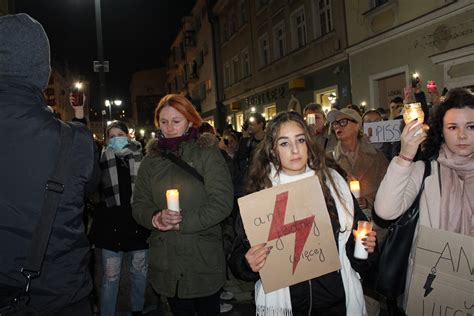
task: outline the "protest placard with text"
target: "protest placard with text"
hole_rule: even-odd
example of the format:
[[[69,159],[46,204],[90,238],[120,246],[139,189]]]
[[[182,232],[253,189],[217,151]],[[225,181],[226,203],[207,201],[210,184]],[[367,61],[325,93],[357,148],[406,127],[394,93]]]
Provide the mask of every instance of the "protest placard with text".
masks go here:
[[[251,245],[263,243],[273,247],[260,274],[263,286],[266,293],[322,275],[340,269],[340,262],[332,227],[320,183],[316,175],[305,179],[263,190],[246,196],[238,200],[241,214],[246,233]]]
[[[410,284],[407,311],[407,315],[427,316],[450,315],[474,315],[474,272],[473,267],[474,261],[474,237],[449,232],[420,225],[416,247],[414,266]]]
[[[389,121],[384,121],[368,123],[363,123],[364,130],[364,134],[368,136],[368,141],[371,143],[392,142],[399,141],[402,129],[401,128],[402,120],[387,120]]]

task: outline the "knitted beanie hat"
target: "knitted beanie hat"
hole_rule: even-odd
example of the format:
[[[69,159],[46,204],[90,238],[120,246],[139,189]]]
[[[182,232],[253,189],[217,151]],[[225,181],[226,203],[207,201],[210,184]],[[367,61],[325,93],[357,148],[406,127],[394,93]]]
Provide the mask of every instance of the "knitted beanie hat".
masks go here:
[[[29,83],[43,90],[47,87],[50,73],[50,50],[48,38],[41,24],[26,14],[20,12],[20,14],[1,16],[0,19],[0,78],[9,77]]]

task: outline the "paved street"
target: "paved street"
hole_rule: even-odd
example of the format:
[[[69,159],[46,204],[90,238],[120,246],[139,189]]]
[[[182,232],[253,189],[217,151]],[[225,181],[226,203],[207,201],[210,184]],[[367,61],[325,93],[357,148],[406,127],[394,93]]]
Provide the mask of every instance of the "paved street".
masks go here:
[[[233,305],[233,310],[222,315],[232,316],[255,315],[255,308],[253,304],[252,292],[253,288],[253,283],[237,280],[231,276],[224,288],[234,294],[234,298],[227,302]],[[159,300],[149,285],[146,292],[146,304],[145,311],[147,316],[157,316],[161,314],[157,310],[157,306],[161,306],[165,316],[171,316],[171,313],[165,299]],[[118,316],[127,316],[131,315],[129,305],[129,299],[130,281],[127,273],[124,273],[121,279],[118,306]],[[102,274],[101,261],[101,256],[99,251],[95,250],[93,252],[95,257],[94,266],[95,276],[94,274],[95,293],[98,293]],[[128,263],[126,259],[122,268],[122,271],[128,271]],[[95,315],[100,315],[96,307]]]

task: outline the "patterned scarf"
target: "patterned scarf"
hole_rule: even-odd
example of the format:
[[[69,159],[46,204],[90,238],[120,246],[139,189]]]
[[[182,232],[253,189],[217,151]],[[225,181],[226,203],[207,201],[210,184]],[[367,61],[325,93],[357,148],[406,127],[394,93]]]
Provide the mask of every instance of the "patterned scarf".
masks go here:
[[[450,151],[446,144],[442,144],[438,159],[440,166],[441,190],[441,208],[440,225],[441,229],[470,236],[474,236],[473,210],[474,208],[474,157],[465,157],[459,156]]]
[[[131,140],[123,149],[116,151],[108,146],[103,148],[100,161],[100,165],[102,172],[102,184],[103,192],[106,204],[107,207],[120,206],[119,182],[116,161],[116,156],[128,162],[131,178],[132,192],[133,192],[137,174],[142,158],[141,144]]]

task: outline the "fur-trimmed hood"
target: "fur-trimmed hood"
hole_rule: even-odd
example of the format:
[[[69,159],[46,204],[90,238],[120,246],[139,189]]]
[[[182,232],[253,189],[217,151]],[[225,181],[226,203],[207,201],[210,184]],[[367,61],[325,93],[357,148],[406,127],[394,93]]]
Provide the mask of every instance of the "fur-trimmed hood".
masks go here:
[[[218,140],[216,136],[210,133],[204,133],[200,135],[196,141],[197,145],[202,148],[207,147],[217,146],[218,142]],[[159,147],[159,143],[157,138],[153,138],[147,143],[145,148],[146,148],[147,155],[154,156],[160,156],[161,154],[162,149]],[[189,142],[191,141],[187,141],[185,142]]]

